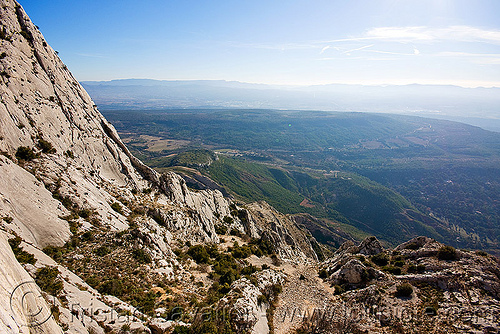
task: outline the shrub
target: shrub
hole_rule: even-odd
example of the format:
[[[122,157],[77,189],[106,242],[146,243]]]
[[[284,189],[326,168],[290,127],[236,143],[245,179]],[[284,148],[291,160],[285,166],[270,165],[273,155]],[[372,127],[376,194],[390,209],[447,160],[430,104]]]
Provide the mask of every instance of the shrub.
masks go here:
[[[87,209],[82,209],[78,211],[78,215],[82,218],[86,219],[90,217],[93,212],[91,211],[93,210]]]
[[[412,293],[413,293],[413,289],[412,285],[407,283],[405,283],[398,285],[396,288],[396,296],[401,297],[411,297]]]
[[[388,264],[389,260],[388,256],[384,253],[383,252],[372,256],[371,259],[372,262],[379,266],[384,266]]]
[[[240,246],[237,244],[235,244],[235,246],[231,248],[231,254],[232,254],[234,258],[245,258],[249,257],[252,253],[251,248],[246,245],[242,246]]]
[[[151,263],[152,261],[152,259],[149,253],[148,253],[142,249],[138,248],[139,249],[134,249],[132,252],[133,257],[140,263],[144,264]]]
[[[74,159],[74,153],[70,150],[68,150],[64,152],[64,155],[72,159]]]
[[[219,235],[224,235],[226,234],[228,230],[227,226],[221,225],[216,225],[215,228],[216,233]]]
[[[101,246],[97,248],[94,251],[95,254],[102,257],[103,256],[107,255],[107,254],[111,253],[111,250],[106,246]]]
[[[240,278],[240,276],[238,272],[234,269],[229,269],[220,277],[219,282],[220,285],[227,285],[227,288],[235,281]]]
[[[37,147],[41,149],[43,153],[55,153],[56,151],[55,147],[54,149],[51,143],[45,140],[40,138],[38,142]]]
[[[328,271],[327,273],[326,269],[322,269],[318,272],[320,273],[318,274],[320,278],[324,279],[328,277]]]
[[[403,267],[405,263],[405,262],[401,260],[398,260],[394,262],[394,266],[399,267]]]
[[[115,211],[120,214],[123,214],[122,206],[117,202],[115,202],[111,204],[111,208]]]
[[[61,248],[50,245],[44,248],[43,247],[43,252],[52,258],[56,261],[60,261],[62,259],[63,253],[61,249]]]
[[[429,306],[425,308],[425,314],[428,315],[433,316],[437,315],[437,311],[435,307],[431,306]]]
[[[52,196],[54,198],[58,200],[62,203],[64,207],[71,211],[73,211],[76,206],[77,206],[69,196],[66,196],[59,193],[59,191],[55,191]],[[62,219],[69,220],[75,219],[79,217],[74,217],[72,213],[71,215],[65,217]]]
[[[35,281],[40,288],[44,291],[54,296],[56,296],[62,291],[63,287],[63,283],[61,279],[57,278],[59,271],[56,267],[51,267],[47,266],[37,270],[35,277]]]
[[[209,244],[204,246],[210,258],[217,258],[220,254],[218,248],[216,244]]]
[[[20,244],[22,240],[19,236],[15,236],[17,237],[8,240],[9,244],[10,245],[15,256],[19,263],[26,263],[35,264],[37,260],[35,259],[34,255],[23,250],[20,246]]]
[[[185,326],[181,325],[176,325],[172,333],[173,334],[192,334],[192,329],[191,331],[190,327]]]
[[[249,275],[253,274],[253,273],[258,271],[257,267],[256,267],[252,265],[244,267],[241,271],[241,275]]]
[[[241,232],[237,229],[233,228],[230,231],[230,235],[234,236],[241,237],[243,236]]]
[[[455,260],[459,257],[455,248],[451,246],[444,246],[440,248],[437,254],[439,260]]]
[[[268,255],[273,253],[274,249],[272,242],[268,239],[264,237],[259,238],[261,239],[252,239],[249,244],[256,247],[251,248],[254,250],[252,252],[259,257],[263,255]],[[257,249],[261,251],[259,253]]]
[[[389,266],[385,266],[381,269],[384,271],[390,273],[394,275],[401,275],[402,271],[400,267]]]
[[[19,33],[24,37],[24,38],[30,41],[33,39],[33,38],[30,32],[23,30]]]
[[[280,266],[281,265],[281,261],[276,254],[272,254],[271,256],[272,264],[276,266]]]
[[[196,245],[190,247],[187,253],[195,262],[199,264],[202,263],[208,263],[209,261],[209,255],[207,251],[203,245]]]
[[[257,299],[257,303],[259,306],[263,304],[267,303],[267,297],[263,294],[261,295],[259,295]]]
[[[91,231],[86,231],[88,232],[84,232],[81,236],[82,241],[90,241],[94,240],[94,237]]]
[[[7,33],[6,28],[7,27],[2,27],[4,28],[0,29],[0,39],[4,40],[11,41],[11,40]]]
[[[105,282],[98,287],[98,291],[102,294],[114,295],[115,296],[120,297],[123,293],[124,289],[123,285],[121,281],[117,279],[112,279]]]
[[[335,285],[334,289],[335,289],[334,291],[334,295],[339,295],[345,292],[345,288],[339,285]]]
[[[24,146],[20,146],[17,150],[15,155],[17,159],[22,160],[28,161],[32,160],[36,158],[36,155],[30,147]]]
[[[415,242],[414,242],[407,244],[405,247],[405,249],[416,250],[420,248],[421,246]]]

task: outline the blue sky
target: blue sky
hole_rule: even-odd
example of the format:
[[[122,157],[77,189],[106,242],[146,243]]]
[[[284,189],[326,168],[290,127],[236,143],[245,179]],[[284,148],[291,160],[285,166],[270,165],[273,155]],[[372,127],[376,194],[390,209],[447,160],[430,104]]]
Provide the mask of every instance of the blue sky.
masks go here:
[[[481,86],[500,86],[500,1],[466,0],[344,0],[254,0],[250,1],[192,0],[99,1],[19,0],[22,6],[78,80],[107,80],[125,78],[145,78],[169,80],[219,79],[258,83],[301,85],[337,83],[374,84],[406,84],[411,83],[452,84],[470,87]]]

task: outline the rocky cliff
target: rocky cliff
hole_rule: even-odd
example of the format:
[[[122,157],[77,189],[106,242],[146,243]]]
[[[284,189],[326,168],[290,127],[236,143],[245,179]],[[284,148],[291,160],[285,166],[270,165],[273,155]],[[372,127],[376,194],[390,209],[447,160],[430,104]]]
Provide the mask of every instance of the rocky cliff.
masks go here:
[[[173,173],[159,175],[130,154],[113,127],[100,113],[90,98],[16,1],[1,0],[0,13],[0,173],[0,225],[2,273],[2,300],[7,300],[18,284],[24,284],[31,276],[41,282],[48,278],[42,276],[46,268],[54,268],[51,282],[62,289],[43,292],[45,299],[56,298],[52,309],[57,308],[57,314],[32,331],[56,332],[57,323],[70,332],[84,332],[91,328],[95,333],[130,326],[149,332],[146,319],[154,314],[132,317],[120,325],[111,317],[100,319],[86,308],[87,322],[72,306],[92,307],[99,303],[99,312],[112,312],[114,305],[123,304],[119,310],[141,311],[115,298],[117,294],[133,304],[134,298],[104,285],[123,274],[115,270],[130,260],[136,267],[133,278],[145,277],[136,270],[146,270],[149,281],[144,287],[148,289],[158,285],[151,280],[179,279],[190,274],[189,263],[180,263],[173,251],[182,249],[186,243],[220,243],[221,229],[235,232],[242,245],[252,239],[261,241],[267,230],[260,217],[255,221],[251,210],[234,204],[217,190],[194,191],[188,188],[183,178]],[[287,230],[291,222],[280,223],[279,218],[273,218],[273,224],[281,227],[271,235],[274,240],[287,236],[271,250],[292,260],[314,259],[315,254],[308,243],[294,240],[301,235]],[[0,324],[5,331],[14,333],[26,331],[23,322],[43,299],[16,308],[14,314],[6,308],[1,310]],[[254,212],[272,211],[271,207],[261,208]],[[15,253],[7,246],[7,238]],[[104,272],[113,278],[103,277]],[[293,252],[288,249],[293,244]],[[104,295],[114,295],[113,299]]]

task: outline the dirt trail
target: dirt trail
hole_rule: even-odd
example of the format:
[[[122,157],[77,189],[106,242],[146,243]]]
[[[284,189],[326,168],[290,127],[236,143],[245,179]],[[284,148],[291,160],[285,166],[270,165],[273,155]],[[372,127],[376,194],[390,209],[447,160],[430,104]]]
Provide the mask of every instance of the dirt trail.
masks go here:
[[[325,285],[318,276],[318,271],[317,266],[313,265],[303,266],[288,272],[289,276],[288,281],[284,284],[282,293],[279,295],[278,304],[275,310],[273,325],[275,334],[285,334],[292,333],[302,322],[304,317],[311,316],[315,310],[324,310],[330,305],[330,301],[334,298],[332,289]]]

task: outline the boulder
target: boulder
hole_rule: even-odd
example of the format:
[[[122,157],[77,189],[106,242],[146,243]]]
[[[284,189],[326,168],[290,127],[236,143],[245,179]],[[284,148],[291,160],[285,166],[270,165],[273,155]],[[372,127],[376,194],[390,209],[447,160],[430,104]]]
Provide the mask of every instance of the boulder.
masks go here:
[[[359,246],[359,252],[360,254],[369,255],[375,255],[380,253],[384,251],[384,250],[378,239],[374,236],[370,236],[370,237],[365,238]]]

